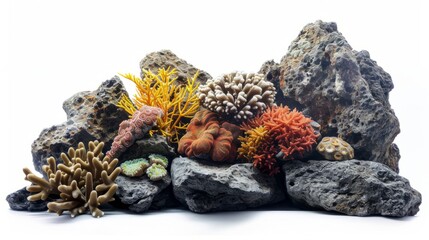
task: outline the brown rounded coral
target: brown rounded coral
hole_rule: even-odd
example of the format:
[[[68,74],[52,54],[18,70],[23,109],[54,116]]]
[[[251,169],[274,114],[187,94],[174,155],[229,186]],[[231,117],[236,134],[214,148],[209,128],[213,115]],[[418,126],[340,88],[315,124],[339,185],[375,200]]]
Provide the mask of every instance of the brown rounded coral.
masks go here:
[[[220,125],[216,114],[208,110],[203,110],[196,113],[187,128],[187,133],[179,140],[178,149],[179,153],[190,157],[205,158],[209,158],[214,161],[226,161],[235,159],[236,152],[236,148],[233,143],[234,139],[233,133],[231,131],[235,132],[232,124],[225,125]],[[239,129],[236,125],[234,129]]]

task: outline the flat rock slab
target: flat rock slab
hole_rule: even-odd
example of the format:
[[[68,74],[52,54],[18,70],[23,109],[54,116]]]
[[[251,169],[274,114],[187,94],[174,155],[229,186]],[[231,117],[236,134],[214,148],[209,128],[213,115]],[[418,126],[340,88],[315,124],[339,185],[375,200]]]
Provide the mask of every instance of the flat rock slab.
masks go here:
[[[408,180],[400,176],[395,172],[383,164],[375,162],[358,160],[334,161],[311,160],[306,162],[296,160],[286,162],[283,168],[285,175],[287,192],[291,200],[300,205],[324,209],[330,211],[334,211],[350,215],[362,216],[377,215],[399,217],[415,215],[419,210],[419,206],[421,203],[421,194],[411,187]]]
[[[120,175],[117,178],[115,182],[118,184],[118,189],[116,195],[120,200],[122,204],[126,205],[129,210],[137,213],[141,213],[147,211],[154,205],[154,208],[159,209],[170,200],[166,199],[169,195],[168,193],[163,193],[163,190],[169,186],[171,182],[171,178],[168,176],[161,180],[157,181],[150,181],[146,175],[141,177],[136,178],[132,178]],[[158,195],[163,196],[161,199]]]
[[[200,213],[213,211],[240,210],[257,207],[282,201],[285,197],[285,193],[281,190],[274,177],[267,176],[252,168],[252,164],[247,163],[219,166],[212,163],[186,158],[180,157],[174,159],[171,168],[171,173],[174,193],[177,200],[178,200],[192,211]]]
[[[35,201],[31,202],[27,200],[27,197],[30,196],[30,192],[27,191],[25,187],[21,189],[8,195],[6,198],[6,200],[12,210],[23,211],[45,211],[48,209],[47,206],[48,201],[41,201],[43,200]]]

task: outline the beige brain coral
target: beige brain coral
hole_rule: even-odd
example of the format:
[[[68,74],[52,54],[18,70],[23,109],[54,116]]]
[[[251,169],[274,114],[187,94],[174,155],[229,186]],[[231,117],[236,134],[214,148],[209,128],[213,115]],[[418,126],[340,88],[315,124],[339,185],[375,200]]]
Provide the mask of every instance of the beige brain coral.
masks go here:
[[[208,80],[206,84],[199,87],[198,96],[203,106],[208,109],[219,114],[224,118],[233,118],[238,121],[240,121],[252,118],[263,111],[274,103],[275,93],[275,87],[271,82],[264,80],[264,76],[261,74],[245,74],[234,72],[235,73],[226,74],[217,78]]]
[[[350,144],[349,144],[340,138],[334,137],[324,137],[320,143],[318,144],[317,148],[316,148],[319,153],[324,156],[325,159],[330,160],[346,160],[353,159],[354,157],[354,151]]]

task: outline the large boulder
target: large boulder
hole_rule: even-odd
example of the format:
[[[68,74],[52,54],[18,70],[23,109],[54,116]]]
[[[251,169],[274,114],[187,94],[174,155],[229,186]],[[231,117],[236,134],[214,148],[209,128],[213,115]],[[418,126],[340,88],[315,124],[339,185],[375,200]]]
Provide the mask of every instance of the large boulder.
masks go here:
[[[212,77],[207,72],[198,69],[184,60],[176,56],[172,51],[168,50],[162,50],[160,51],[151,53],[147,55],[141,60],[140,65],[140,69],[144,69],[152,71],[153,73],[157,73],[159,68],[176,68],[178,74],[177,83],[186,83],[188,77],[193,77],[196,72],[199,71],[199,74],[197,80],[202,84]],[[144,78],[144,73],[141,71],[141,77]]]
[[[320,208],[330,211],[334,211],[350,215],[364,216],[371,215],[379,215],[397,217],[409,216],[417,214],[421,200],[421,194],[411,187],[408,180],[400,176],[385,165],[376,162],[355,160],[339,161],[333,161],[311,160],[306,162],[295,160],[286,162],[283,168],[285,173],[285,177],[287,192],[291,200],[299,205]]]
[[[265,63],[259,72],[266,74],[266,78],[274,83],[281,95],[276,96],[277,104],[281,103],[298,109],[321,125],[321,135],[326,136],[340,136],[355,149],[355,157],[359,159],[367,159],[385,164],[394,170],[398,172],[399,150],[392,142],[400,131],[398,120],[389,104],[389,93],[393,88],[392,78],[372,59],[367,51],[354,51],[342,34],[338,32],[336,24],[318,21],[304,27],[297,38],[292,42],[287,53],[278,65],[272,61]]]
[[[169,192],[167,187],[171,184],[171,178],[168,176],[158,181],[151,181],[146,175],[141,177],[136,178],[132,178],[120,175],[117,178],[115,182],[118,184],[118,188],[116,196],[120,201],[127,208],[132,211],[137,213],[141,213],[147,211],[152,207],[158,209],[163,207],[167,205],[169,200]]]
[[[61,124],[53,126],[42,131],[37,139],[32,144],[32,153],[34,166],[37,171],[42,172],[41,167],[46,164],[46,159],[52,155],[58,160],[61,152],[67,152],[70,147],[77,147],[78,142],[84,142],[85,144],[90,141],[98,140],[106,143],[104,150],[109,149],[112,142],[117,133],[120,123],[124,120],[128,119],[128,115],[123,109],[116,106],[122,94],[127,94],[123,84],[119,78],[115,77],[102,83],[100,87],[94,91],[85,91],[77,93],[68,99],[63,104],[63,108],[67,115],[67,121]]]
[[[285,198],[285,195],[277,183],[275,178],[265,175],[254,169],[250,163],[246,163],[230,165],[220,165],[187,158],[180,157],[174,159],[171,168],[171,172],[174,194],[178,200],[192,211],[200,213],[212,211],[239,210],[256,207],[279,202]]]

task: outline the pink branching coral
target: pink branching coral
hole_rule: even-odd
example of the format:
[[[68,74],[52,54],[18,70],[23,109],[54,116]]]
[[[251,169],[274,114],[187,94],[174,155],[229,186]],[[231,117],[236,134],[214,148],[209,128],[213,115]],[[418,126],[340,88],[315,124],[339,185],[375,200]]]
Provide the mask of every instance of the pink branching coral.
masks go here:
[[[242,125],[242,127],[246,132],[246,136],[238,139],[241,141],[241,146],[238,150],[239,156],[253,162],[253,166],[271,175],[276,174],[279,170],[276,158],[284,160],[290,160],[302,157],[304,153],[310,151],[315,144],[317,137],[311,125],[311,119],[306,117],[295,109],[292,111],[287,107],[279,107],[275,106],[267,109],[267,111],[253,119]]]
[[[214,161],[227,161],[234,160],[236,156],[237,148],[234,143],[235,137],[239,131],[239,127],[232,124],[225,124],[220,125],[216,113],[207,110],[203,110],[196,113],[187,128],[187,132],[180,140],[178,146],[178,152],[189,157],[205,158],[209,158]]]
[[[122,122],[119,127],[118,135],[114,139],[111,149],[105,155],[111,158],[115,158],[118,157],[138,139],[142,138],[145,134],[155,126],[159,117],[162,117],[163,112],[160,108],[147,106],[143,106],[138,110],[135,111],[131,119]]]

